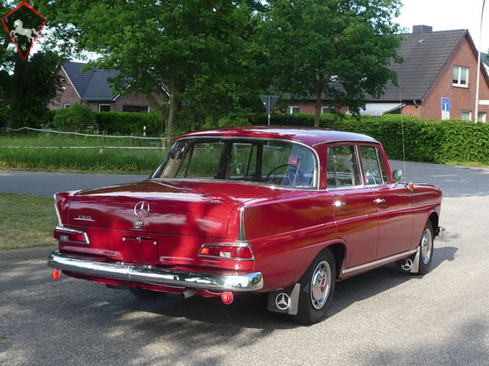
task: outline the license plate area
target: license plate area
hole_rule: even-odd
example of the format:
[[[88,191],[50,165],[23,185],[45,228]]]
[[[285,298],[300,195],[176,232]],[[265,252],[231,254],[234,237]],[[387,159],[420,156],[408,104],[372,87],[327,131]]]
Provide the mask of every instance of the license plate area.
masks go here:
[[[122,237],[122,247],[121,254],[122,252],[123,261],[130,262],[139,263],[137,264],[153,265],[157,263],[158,251],[158,241],[154,239],[150,238],[136,237]]]

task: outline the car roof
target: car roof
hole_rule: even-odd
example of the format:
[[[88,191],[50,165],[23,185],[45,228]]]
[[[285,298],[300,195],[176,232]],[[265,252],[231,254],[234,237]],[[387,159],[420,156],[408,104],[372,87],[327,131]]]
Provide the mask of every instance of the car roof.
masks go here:
[[[182,138],[223,137],[231,137],[235,138],[242,137],[251,138],[284,139],[297,141],[312,146],[322,143],[333,142],[358,142],[379,143],[375,139],[366,135],[342,131],[337,131],[328,129],[300,127],[274,126],[246,126],[242,127],[231,127],[198,131],[186,134],[177,138],[178,139]]]

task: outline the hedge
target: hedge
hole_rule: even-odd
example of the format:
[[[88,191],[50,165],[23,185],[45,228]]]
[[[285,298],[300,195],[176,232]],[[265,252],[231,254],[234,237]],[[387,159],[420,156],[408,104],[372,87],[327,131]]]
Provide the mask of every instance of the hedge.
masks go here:
[[[161,133],[161,118],[157,113],[117,112],[93,112],[97,126],[100,131],[106,131],[107,134],[112,135],[116,134],[129,135],[133,133],[140,136],[142,135],[144,126],[146,126],[146,134],[149,136],[159,136]]]
[[[386,115],[379,117],[362,116],[358,117],[331,114],[321,115],[320,127],[366,134],[373,137],[382,143],[388,157],[392,159],[403,159],[402,133],[404,129],[405,158],[409,161],[439,163],[464,164],[471,163],[489,165],[489,124],[451,120],[447,121],[435,120],[423,120],[412,116]],[[288,115],[276,115],[271,118],[271,125],[302,126],[314,126],[314,116],[310,114]],[[254,124],[266,124],[266,118],[253,120]]]

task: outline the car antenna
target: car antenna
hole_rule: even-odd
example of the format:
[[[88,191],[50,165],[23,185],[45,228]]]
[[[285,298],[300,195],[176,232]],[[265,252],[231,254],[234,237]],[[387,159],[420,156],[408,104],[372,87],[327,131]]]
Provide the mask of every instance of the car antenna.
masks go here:
[[[401,128],[402,146],[403,166],[403,172],[402,176],[404,180],[403,183],[406,183],[406,167],[405,146],[405,141],[404,126],[403,122],[402,103],[401,86],[400,81],[398,85],[399,95],[399,102],[401,110],[400,109],[401,119]]]

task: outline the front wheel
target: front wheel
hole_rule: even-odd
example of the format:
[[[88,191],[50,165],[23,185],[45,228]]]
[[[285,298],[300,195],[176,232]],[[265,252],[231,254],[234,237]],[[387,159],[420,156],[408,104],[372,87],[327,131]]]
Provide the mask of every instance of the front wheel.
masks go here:
[[[423,275],[428,273],[431,267],[432,262],[433,258],[434,246],[434,232],[432,222],[428,221],[425,227],[419,246],[419,255],[417,254],[411,257],[396,262],[396,269],[401,272],[407,273],[411,272],[412,268],[417,265],[418,269],[417,274]]]
[[[335,286],[336,274],[336,266],[334,258],[330,250],[326,248],[313,261],[299,281],[301,286],[298,304],[298,314],[290,317],[295,321],[308,325],[316,323],[324,319],[332,300]]]

